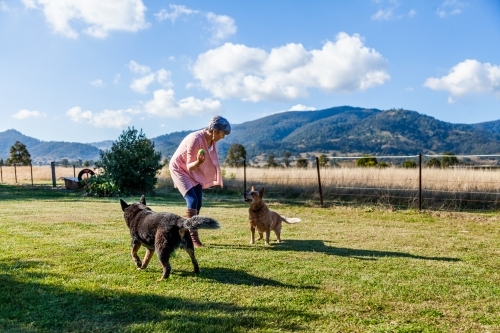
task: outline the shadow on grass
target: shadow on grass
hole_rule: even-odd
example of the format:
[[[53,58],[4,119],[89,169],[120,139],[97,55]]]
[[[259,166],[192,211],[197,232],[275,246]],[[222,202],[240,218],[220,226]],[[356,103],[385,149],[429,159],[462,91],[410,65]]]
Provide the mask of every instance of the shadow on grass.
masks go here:
[[[202,268],[199,277],[216,281],[220,283],[229,284],[239,285],[256,286],[260,286],[283,287],[293,289],[293,288],[302,289],[318,289],[314,286],[299,286],[284,284],[277,281],[252,275],[245,272],[241,271],[217,267],[219,268]]]
[[[283,251],[314,252],[343,257],[349,257],[364,260],[377,260],[377,258],[384,258],[388,257],[397,258],[407,258],[425,260],[431,260],[451,262],[458,262],[462,260],[458,258],[442,257],[435,257],[415,255],[409,253],[389,251],[368,250],[362,249],[356,249],[341,247],[335,247],[326,245],[324,241],[320,240],[286,240],[281,243],[271,243],[271,246],[265,247],[261,247],[262,250]],[[228,245],[220,244],[218,245],[210,245],[213,247],[218,247],[251,250],[259,249],[254,245]]]
[[[59,286],[42,283],[36,281],[50,281],[53,275],[32,272],[45,263],[37,262],[0,261],[0,331],[5,332],[124,332],[129,331],[152,332],[239,332],[258,329],[269,331],[284,331],[303,330],[300,326],[293,324],[286,318],[306,317],[312,320],[312,315],[303,312],[271,307],[243,307],[224,302],[210,302],[179,297],[166,297],[149,294],[135,294],[104,289],[96,289],[92,291],[75,289],[69,290]],[[207,272],[209,276],[219,274],[219,270]],[[179,290],[179,295],[190,292],[187,290]]]

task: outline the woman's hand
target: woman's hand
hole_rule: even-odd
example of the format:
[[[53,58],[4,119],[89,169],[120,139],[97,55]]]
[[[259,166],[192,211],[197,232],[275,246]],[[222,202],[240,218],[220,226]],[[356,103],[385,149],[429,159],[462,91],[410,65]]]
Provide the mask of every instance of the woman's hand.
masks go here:
[[[205,159],[205,152],[203,151],[204,152],[199,151],[197,155],[197,164],[200,165],[203,163],[204,163]]]

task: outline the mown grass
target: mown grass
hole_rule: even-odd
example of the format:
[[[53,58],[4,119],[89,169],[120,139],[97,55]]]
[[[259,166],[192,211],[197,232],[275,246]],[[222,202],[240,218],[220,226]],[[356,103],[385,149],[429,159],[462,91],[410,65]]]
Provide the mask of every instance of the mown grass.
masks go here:
[[[157,283],[161,267],[155,257],[146,271],[136,271],[129,254],[130,240],[117,199],[86,198],[77,193],[54,189],[0,186],[0,332],[363,332],[500,332],[500,217],[495,213],[479,214],[380,210],[372,207],[356,208],[335,207],[325,208],[270,202],[271,207],[286,216],[302,217],[303,223],[283,226],[283,243],[265,246],[262,242],[250,246],[246,205],[236,196],[207,196],[202,213],[220,220],[222,229],[199,232],[207,247],[195,250],[202,272],[195,277],[188,255],[179,250],[171,261],[173,272],[169,280]],[[179,194],[174,192],[147,198],[153,210],[184,214],[184,204]],[[125,198],[129,203],[139,198]]]

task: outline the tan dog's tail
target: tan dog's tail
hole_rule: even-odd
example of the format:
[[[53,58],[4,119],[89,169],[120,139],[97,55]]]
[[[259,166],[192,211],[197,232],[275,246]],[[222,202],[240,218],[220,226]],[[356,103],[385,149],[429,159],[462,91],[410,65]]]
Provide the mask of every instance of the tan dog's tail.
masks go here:
[[[284,222],[289,223],[287,224],[292,224],[297,223],[303,221],[299,218],[287,218],[283,216],[281,216]]]

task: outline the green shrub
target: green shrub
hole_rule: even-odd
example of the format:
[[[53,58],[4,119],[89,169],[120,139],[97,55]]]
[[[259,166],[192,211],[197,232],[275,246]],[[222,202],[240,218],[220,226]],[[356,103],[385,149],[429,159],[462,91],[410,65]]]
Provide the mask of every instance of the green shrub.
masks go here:
[[[416,168],[417,166],[416,162],[411,160],[407,160],[403,162],[402,165],[403,168]]]
[[[86,194],[90,196],[105,197],[114,197],[119,195],[120,193],[118,186],[104,174],[102,175],[96,175],[88,178],[81,181],[81,183]]]

